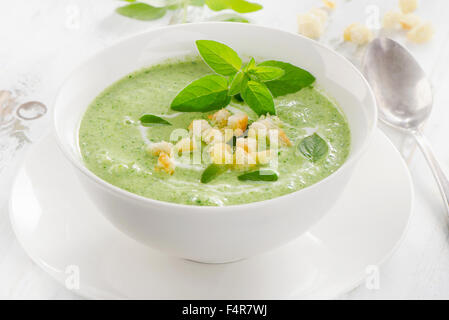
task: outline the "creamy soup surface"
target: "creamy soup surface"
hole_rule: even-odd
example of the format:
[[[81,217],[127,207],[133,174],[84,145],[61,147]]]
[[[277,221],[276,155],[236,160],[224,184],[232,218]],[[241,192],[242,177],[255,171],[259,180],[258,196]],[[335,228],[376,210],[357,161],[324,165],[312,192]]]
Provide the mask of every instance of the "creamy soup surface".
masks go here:
[[[100,94],[89,106],[83,117],[79,131],[79,145],[85,165],[95,174],[109,183],[136,194],[153,199],[180,204],[211,206],[222,206],[249,203],[278,197],[307,187],[327,177],[344,163],[350,151],[350,131],[344,116],[337,106],[320,91],[312,87],[304,88],[298,92],[275,98],[276,113],[283,124],[282,128],[292,143],[291,147],[279,149],[275,171],[278,175],[278,181],[241,181],[236,178],[248,169],[226,171],[208,183],[200,183],[200,176],[208,164],[194,164],[184,159],[178,159],[174,173],[170,174],[154,170],[158,158],[145,151],[148,145],[164,140],[169,141],[174,129],[186,129],[194,119],[206,119],[216,111],[204,113],[180,112],[170,110],[170,103],[180,90],[194,80],[211,73],[211,69],[200,59],[190,58],[185,60],[169,61],[137,71],[114,83]],[[297,145],[305,137],[315,132],[327,142],[329,149],[324,159],[314,163],[304,158],[298,151]],[[146,127],[140,124],[139,119],[143,114],[152,114],[162,117],[172,124]],[[249,122],[256,120],[257,116],[244,104],[233,99],[227,109],[232,113],[243,111],[248,114]]]

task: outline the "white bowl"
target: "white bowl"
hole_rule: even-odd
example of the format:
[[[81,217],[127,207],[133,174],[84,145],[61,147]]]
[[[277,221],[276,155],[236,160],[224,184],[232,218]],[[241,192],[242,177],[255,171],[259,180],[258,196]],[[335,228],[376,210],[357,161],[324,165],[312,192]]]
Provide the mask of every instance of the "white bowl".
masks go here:
[[[121,231],[139,241],[169,254],[201,262],[217,263],[234,261],[267,251],[293,240],[306,231],[327,213],[343,191],[361,154],[367,146],[376,124],[376,106],[374,97],[367,82],[356,68],[342,56],[316,42],[294,34],[265,27],[247,24],[214,22],[210,23],[186,24],[155,29],[126,39],[100,52],[83,64],[66,80],[56,97],[54,119],[57,138],[62,151],[74,166],[88,195],[110,221]],[[96,176],[84,166],[78,144],[78,129],[83,114],[90,102],[106,87],[133,71],[169,58],[195,54],[196,50],[194,40],[209,39],[225,43],[242,54],[288,62],[306,69],[316,77],[318,85],[337,101],[347,118],[352,134],[351,151],[347,161],[333,174],[310,187],[274,199],[241,205],[218,207],[204,207],[170,203],[149,199],[129,192],[114,186]]]

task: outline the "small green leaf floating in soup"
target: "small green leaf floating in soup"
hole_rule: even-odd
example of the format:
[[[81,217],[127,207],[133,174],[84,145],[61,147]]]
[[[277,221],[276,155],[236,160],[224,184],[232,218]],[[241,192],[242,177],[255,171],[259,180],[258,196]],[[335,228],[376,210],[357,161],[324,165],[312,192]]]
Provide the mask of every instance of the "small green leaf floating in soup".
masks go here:
[[[223,76],[212,74],[214,75],[208,75],[192,82],[179,93],[174,99],[171,104],[171,109],[184,112],[205,112],[223,108],[229,103],[230,98],[227,93],[228,91],[228,80]]]
[[[277,173],[271,170],[266,169],[264,170],[257,170],[250,172],[245,173],[239,176],[238,175],[238,180],[243,181],[277,181],[278,177]]]
[[[199,52],[204,61],[217,73],[226,76],[230,76],[235,74],[241,69],[242,61],[236,52],[231,48],[219,42],[214,41],[210,40],[197,40],[196,43]]]
[[[312,162],[316,162],[322,159],[328,152],[328,145],[325,140],[321,138],[318,134],[315,133],[303,139],[298,146],[298,149],[305,158]]]
[[[138,2],[136,3],[132,3],[128,5],[117,8],[116,11],[120,15],[139,20],[147,21],[154,20],[158,19],[164,16],[167,10],[165,7],[154,7],[150,5],[145,3]],[[132,1],[127,1],[130,2]]]
[[[270,81],[265,82],[266,85],[271,92],[275,97],[282,96],[287,94],[296,92],[304,88],[309,86],[315,82],[315,77],[307,71],[293,65],[289,63],[278,61],[272,60],[261,62],[258,66],[267,66],[276,67],[281,69],[285,72],[280,78]]]
[[[203,172],[201,176],[200,181],[202,183],[208,183],[227,170],[227,165],[210,164]]]
[[[144,115],[139,119],[142,125],[148,127],[148,126],[157,125],[171,125],[171,123],[160,117],[153,115],[149,114],[145,114],[147,115]]]

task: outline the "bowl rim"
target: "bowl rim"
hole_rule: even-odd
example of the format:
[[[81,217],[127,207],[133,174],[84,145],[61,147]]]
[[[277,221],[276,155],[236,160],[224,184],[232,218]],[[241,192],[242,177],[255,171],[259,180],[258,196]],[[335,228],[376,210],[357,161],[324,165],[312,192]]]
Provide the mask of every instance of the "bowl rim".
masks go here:
[[[153,205],[176,209],[186,208],[203,211],[217,211],[217,212],[242,209],[248,209],[262,206],[270,202],[275,202],[282,201],[287,198],[296,196],[299,193],[304,193],[318,187],[332,178],[349,169],[352,164],[357,161],[365,152],[373,138],[374,132],[377,126],[378,111],[377,104],[373,91],[367,80],[359,70],[345,57],[331,48],[319,42],[296,33],[267,26],[235,22],[232,23],[233,26],[238,25],[244,28],[248,28],[273,31],[300,38],[310,45],[317,46],[342,60],[346,62],[347,66],[353,70],[368,90],[368,94],[373,106],[372,110],[373,117],[371,126],[367,130],[367,134],[365,139],[357,152],[353,153],[339,168],[323,179],[309,186],[284,195],[269,199],[241,204],[217,206],[206,206],[183,204],[153,199],[136,194],[116,186],[104,180],[96,175],[85,166],[82,161],[74,158],[66,145],[62,141],[57,129],[57,104],[62,90],[75,73],[86,64],[97,58],[97,56],[133,38],[152,33],[156,33],[161,30],[171,29],[194,28],[199,26],[204,27],[208,25],[217,25],[230,26],[230,22],[199,22],[193,23],[163,26],[157,27],[122,38],[116,41],[104,48],[98,50],[82,61],[68,74],[58,89],[53,102],[53,129],[56,139],[59,148],[67,159],[79,170],[90,179],[105,190],[127,200],[132,199],[141,202],[146,205]],[[79,142],[77,146],[79,150]]]

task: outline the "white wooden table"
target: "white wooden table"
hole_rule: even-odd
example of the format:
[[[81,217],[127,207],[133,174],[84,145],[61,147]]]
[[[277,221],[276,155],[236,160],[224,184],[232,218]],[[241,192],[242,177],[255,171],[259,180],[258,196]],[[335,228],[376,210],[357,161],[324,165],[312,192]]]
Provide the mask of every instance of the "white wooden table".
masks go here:
[[[11,109],[0,108],[0,298],[13,299],[33,298],[44,299],[79,299],[77,295],[56,283],[32,262],[18,244],[10,227],[7,206],[12,178],[29,145],[43,135],[50,124],[51,105],[56,92],[65,77],[81,62],[90,55],[122,38],[168,22],[169,16],[155,22],[140,22],[121,17],[114,13],[114,9],[123,3],[112,0],[39,0],[17,0],[13,1],[0,1],[0,89],[11,93],[9,104]],[[363,284],[340,298],[347,299],[449,298],[449,225],[437,187],[421,154],[414,152],[413,144],[400,134],[382,126],[407,159],[414,180],[416,195],[414,211],[408,233],[400,248],[380,269],[380,288],[375,290],[369,289]],[[434,111],[426,127],[426,132],[447,172],[449,172],[449,150],[447,141],[449,134],[449,27],[447,20],[449,1],[445,0],[423,1],[417,13],[434,23],[437,33],[432,43],[420,46],[407,44],[429,75],[434,87],[435,99]],[[342,29],[350,22],[363,22],[375,27],[379,16],[388,9],[398,6],[394,0],[371,1],[367,0],[349,1],[337,0],[338,7],[333,14],[327,30],[321,41],[343,53],[357,64],[360,52],[341,42]],[[321,0],[259,0],[265,7],[262,11],[249,15],[254,22],[291,31],[296,31],[296,14],[321,5]],[[37,120],[19,122],[13,113],[18,105],[31,100],[42,101],[49,109],[49,113]],[[0,97],[5,98],[7,93],[2,91]],[[397,35],[396,39],[404,39],[404,35]]]

